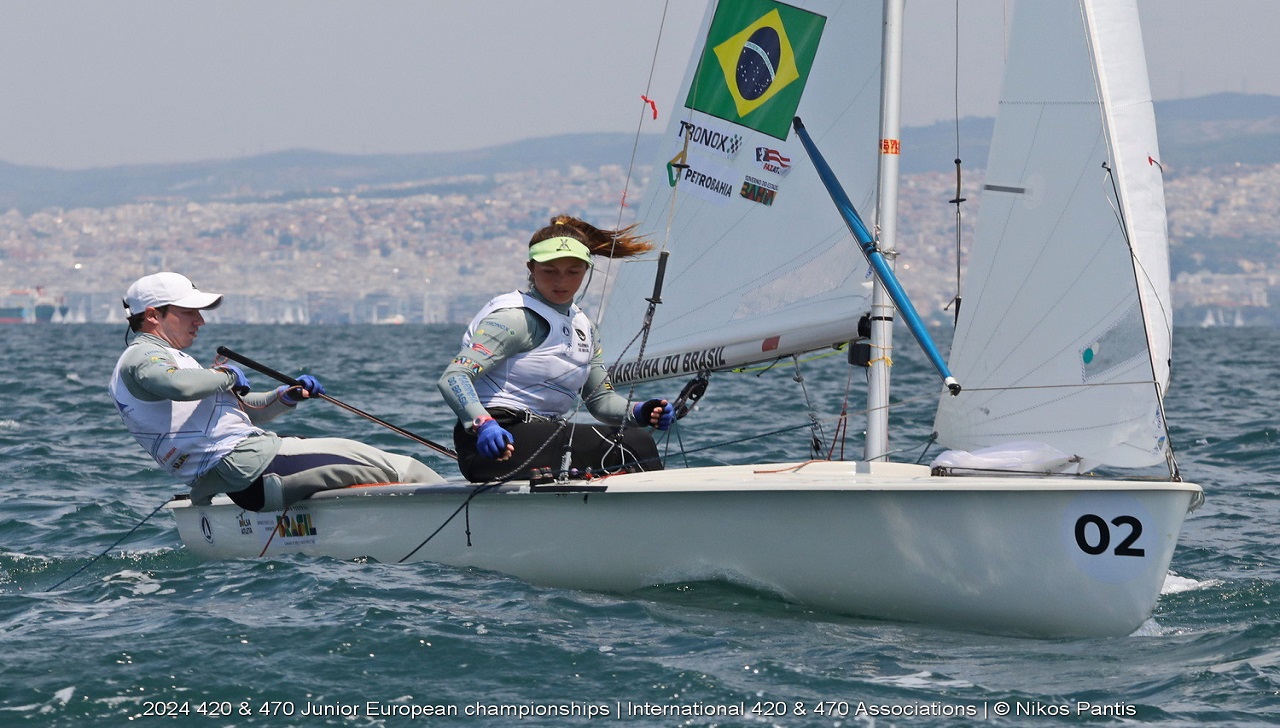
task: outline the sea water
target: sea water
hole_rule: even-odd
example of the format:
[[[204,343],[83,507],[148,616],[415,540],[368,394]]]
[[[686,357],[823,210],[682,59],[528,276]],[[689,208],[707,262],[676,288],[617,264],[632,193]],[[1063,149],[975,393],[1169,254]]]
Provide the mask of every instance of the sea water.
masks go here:
[[[820,613],[768,594],[724,583],[684,583],[620,595],[539,587],[501,574],[429,564],[397,565],[300,557],[202,563],[182,546],[169,513],[155,510],[181,488],[158,471],[121,425],[105,386],[123,343],[123,326],[93,325],[0,326],[4,363],[0,376],[0,642],[0,725],[73,726],[163,725],[258,726],[563,725],[820,726],[1105,724],[1252,725],[1280,722],[1280,479],[1274,374],[1280,355],[1280,331],[1265,329],[1178,330],[1168,416],[1183,476],[1204,486],[1207,503],[1188,518],[1154,617],[1131,637],[1099,639],[1032,640]],[[205,327],[190,352],[207,363],[221,344],[288,374],[314,373],[335,397],[430,440],[449,445],[452,419],[434,384],[458,344],[458,326],[222,326]],[[717,376],[702,403],[661,446],[671,467],[809,457],[809,405],[823,423],[822,442],[830,448],[843,402],[852,416],[845,456],[860,454],[864,378],[833,355],[795,367]],[[894,356],[894,459],[912,462],[923,454],[939,386],[904,333]],[[417,457],[449,476],[451,463],[398,434],[325,402],[311,402],[271,426],[283,434],[346,436]],[[634,397],[674,396],[678,382],[645,385]],[[251,373],[255,389],[272,387],[271,379]]]

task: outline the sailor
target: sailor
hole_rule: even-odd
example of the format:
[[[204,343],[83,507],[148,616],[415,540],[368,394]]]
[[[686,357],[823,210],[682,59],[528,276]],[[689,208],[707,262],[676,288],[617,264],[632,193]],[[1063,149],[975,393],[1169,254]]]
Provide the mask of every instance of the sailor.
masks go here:
[[[255,511],[279,511],[322,490],[359,484],[401,482],[440,482],[444,479],[417,460],[346,439],[281,437],[258,426],[294,409],[299,402],[326,391],[313,375],[299,376],[298,385],[250,395],[248,379],[239,367],[224,362],[207,369],[183,351],[192,345],[204,320],[202,312],[221,306],[223,295],[200,291],[187,277],[170,271],[141,277],[129,287],[123,302],[129,314],[128,346],[117,362],[109,387],[123,421],[138,442],[168,474],[190,485],[192,503],[206,506],[215,493],[225,493],[242,508]]]
[[[651,249],[651,245],[631,233],[634,227],[605,231],[575,217],[558,216],[532,236],[528,250],[529,290],[505,293],[489,301],[473,319],[463,337],[461,350],[442,374],[437,387],[459,419],[454,434],[460,471],[472,483],[529,476],[533,470],[606,472],[662,469],[649,427],[666,430],[675,419],[673,408],[664,398],[633,404],[612,389],[596,327],[573,301],[592,264],[592,255],[627,258]],[[607,427],[571,423],[567,419],[582,406]]]

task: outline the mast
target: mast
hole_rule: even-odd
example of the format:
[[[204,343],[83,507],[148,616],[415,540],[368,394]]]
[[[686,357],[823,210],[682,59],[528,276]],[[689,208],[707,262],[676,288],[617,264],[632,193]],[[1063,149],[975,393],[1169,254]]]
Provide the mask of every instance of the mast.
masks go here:
[[[880,158],[876,216],[879,246],[891,268],[895,262],[900,139],[902,24],[904,0],[884,0],[884,21],[882,55]],[[868,461],[886,459],[888,451],[888,416],[894,306],[884,285],[878,278],[874,282],[871,315],[872,362],[869,370],[867,428],[864,457]]]

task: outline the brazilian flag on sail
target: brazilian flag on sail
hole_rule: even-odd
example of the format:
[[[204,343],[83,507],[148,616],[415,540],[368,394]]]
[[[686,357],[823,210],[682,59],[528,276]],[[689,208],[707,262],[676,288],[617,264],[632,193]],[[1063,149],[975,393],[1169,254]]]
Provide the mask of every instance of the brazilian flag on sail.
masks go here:
[[[787,137],[813,62],[825,23],[825,17],[772,0],[726,0],[719,3],[712,20],[700,62],[686,102],[688,107],[783,140]]]

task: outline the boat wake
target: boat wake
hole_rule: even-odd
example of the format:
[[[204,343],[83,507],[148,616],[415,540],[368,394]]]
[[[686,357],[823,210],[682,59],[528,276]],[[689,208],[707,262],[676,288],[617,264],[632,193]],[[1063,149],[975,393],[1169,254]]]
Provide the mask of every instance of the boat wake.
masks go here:
[[[1160,592],[1161,595],[1165,595],[1174,594],[1197,590],[1205,588],[1209,588],[1220,585],[1222,582],[1217,579],[1209,579],[1202,581],[1198,581],[1194,579],[1179,576],[1170,571],[1166,576],[1165,580]]]

